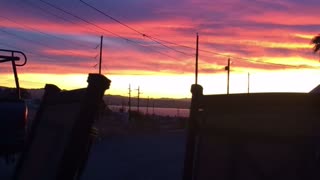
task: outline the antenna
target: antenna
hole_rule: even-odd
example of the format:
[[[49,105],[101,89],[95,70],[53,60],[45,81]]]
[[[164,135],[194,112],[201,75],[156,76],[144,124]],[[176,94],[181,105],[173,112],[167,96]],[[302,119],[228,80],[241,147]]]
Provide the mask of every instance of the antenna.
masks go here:
[[[246,85],[248,85],[247,90],[248,95],[250,92],[250,73],[248,71],[248,78],[247,76],[248,80],[247,78],[248,83],[247,81],[248,84]]]
[[[131,84],[129,84],[129,94],[128,107],[129,105],[128,110],[129,122],[131,122],[131,90],[132,92],[131,88]]]
[[[99,74],[101,74],[101,70],[102,58],[102,52],[103,40],[103,36],[101,36],[100,45],[100,53],[99,66]]]
[[[137,111],[139,114],[140,102],[140,94],[142,94],[140,90],[140,86],[138,86],[138,89],[135,89],[138,91],[137,102]]]

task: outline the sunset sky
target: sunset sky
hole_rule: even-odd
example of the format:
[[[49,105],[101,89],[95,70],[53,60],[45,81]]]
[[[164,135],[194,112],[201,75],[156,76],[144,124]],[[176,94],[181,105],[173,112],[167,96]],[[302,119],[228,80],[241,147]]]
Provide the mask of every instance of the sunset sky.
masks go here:
[[[28,62],[25,66],[18,69],[21,86],[27,88],[42,88],[47,83],[55,84],[64,89],[71,89],[85,87],[88,73],[98,73],[100,35],[104,35],[102,73],[112,81],[110,89],[105,93],[127,96],[129,84],[131,84],[133,97],[137,93],[136,89],[140,86],[143,97],[157,98],[161,97],[180,98],[191,97],[190,88],[194,81],[196,34],[199,34],[199,82],[204,88],[204,94],[225,94],[227,86],[227,73],[224,69],[227,64],[227,59],[231,57],[230,93],[246,93],[248,89],[248,78],[250,82],[250,92],[308,92],[320,83],[320,59],[319,54],[312,54],[311,38],[320,33],[319,10],[320,0],[282,0],[276,1],[262,0],[103,0],[37,0],[0,0],[0,48],[24,51],[28,58]],[[8,65],[0,64],[0,86],[14,86],[12,71]]]

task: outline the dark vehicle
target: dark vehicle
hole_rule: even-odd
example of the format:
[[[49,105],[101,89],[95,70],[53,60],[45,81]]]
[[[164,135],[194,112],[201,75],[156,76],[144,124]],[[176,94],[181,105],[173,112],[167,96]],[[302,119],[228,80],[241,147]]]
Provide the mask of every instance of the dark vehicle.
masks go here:
[[[0,64],[11,64],[15,81],[16,87],[11,89],[3,88],[0,93],[0,157],[9,160],[10,155],[13,155],[21,152],[24,146],[26,135],[27,107],[25,102],[21,99],[19,82],[18,78],[17,69],[18,66],[24,66],[27,62],[26,56],[23,52],[11,50],[0,49]]]

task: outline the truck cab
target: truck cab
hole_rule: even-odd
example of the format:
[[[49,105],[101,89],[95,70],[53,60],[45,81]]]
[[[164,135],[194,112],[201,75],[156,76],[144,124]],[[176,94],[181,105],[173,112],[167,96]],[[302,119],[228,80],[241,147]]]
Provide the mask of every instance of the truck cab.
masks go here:
[[[0,157],[8,159],[10,155],[13,155],[23,151],[25,143],[26,135],[27,113],[27,107],[25,101],[21,98],[19,81],[18,77],[17,68],[23,66],[27,63],[27,57],[23,52],[19,51],[12,50],[0,49],[0,66],[6,64],[7,64],[5,67],[10,67],[8,64],[11,64],[13,74],[15,82],[15,88],[1,88],[0,93]]]

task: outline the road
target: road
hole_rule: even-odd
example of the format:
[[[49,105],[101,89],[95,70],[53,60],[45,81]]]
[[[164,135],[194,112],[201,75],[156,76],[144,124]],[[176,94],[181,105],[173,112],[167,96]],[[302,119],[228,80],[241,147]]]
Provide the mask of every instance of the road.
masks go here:
[[[177,132],[173,133],[148,135],[116,136],[106,138],[95,144],[92,148],[87,165],[81,180],[124,180],[128,179],[133,180],[176,180],[182,178],[185,146],[185,136],[183,132]],[[0,163],[0,180],[9,180],[13,172],[14,165],[5,165],[3,160]]]

